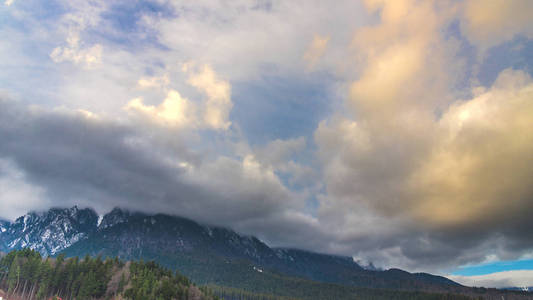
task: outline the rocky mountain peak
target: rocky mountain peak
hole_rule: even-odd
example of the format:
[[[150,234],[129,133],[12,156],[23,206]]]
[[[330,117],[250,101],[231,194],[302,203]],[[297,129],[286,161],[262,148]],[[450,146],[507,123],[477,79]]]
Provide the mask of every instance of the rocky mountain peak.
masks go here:
[[[228,228],[204,225],[186,218],[162,214],[152,215],[115,208],[101,218],[101,222],[97,226],[99,217],[92,209],[80,209],[76,206],[69,208],[53,208],[45,212],[32,212],[20,217],[13,223],[5,222],[0,224],[0,251],[28,248],[36,250],[45,256],[63,253],[68,256],[81,256],[90,255],[117,256],[124,259],[158,260],[173,269],[178,269],[200,283],[210,281],[234,283],[250,278],[252,285],[268,274],[279,274],[332,283],[364,286],[370,283],[372,287],[385,288],[392,286],[405,286],[413,288],[427,287],[434,288],[457,286],[454,282],[444,278],[427,274],[413,274],[398,270],[378,271],[366,270],[354,262],[353,258],[316,253],[297,249],[281,248],[272,248],[255,237],[242,235]],[[227,274],[237,274],[229,279],[223,277]]]
[[[0,219],[0,234],[8,230],[9,226],[10,226],[10,222],[5,220]]]
[[[0,229],[2,235],[0,239],[3,241],[4,247],[8,250],[14,249],[29,248],[39,251],[43,256],[53,255],[84,238],[90,233],[95,231],[98,217],[96,213],[91,208],[80,209],[76,206],[69,208],[53,208],[44,212],[31,212],[18,218],[12,223],[1,225],[5,230]]]
[[[98,227],[99,231],[100,230],[111,227],[117,224],[126,222],[128,219],[132,214],[127,210],[116,207],[115,207],[108,213],[104,215],[102,220]]]

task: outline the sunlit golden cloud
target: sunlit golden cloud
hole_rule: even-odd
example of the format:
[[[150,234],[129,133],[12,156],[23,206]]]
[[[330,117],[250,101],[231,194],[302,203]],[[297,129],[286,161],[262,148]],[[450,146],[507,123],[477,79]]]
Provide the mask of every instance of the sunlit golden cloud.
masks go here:
[[[216,129],[226,129],[232,124],[229,120],[229,113],[233,105],[231,99],[231,89],[230,84],[226,81],[219,79],[211,67],[207,65],[202,65],[197,72],[191,74],[187,82],[203,92],[208,96],[203,109],[203,121],[210,127]]]
[[[438,122],[438,128],[433,133],[439,135],[429,156],[420,169],[413,174],[411,188],[421,190],[419,203],[415,214],[430,223],[449,224],[476,222],[487,222],[492,219],[497,220],[514,214],[528,205],[533,193],[529,180],[533,175],[533,170],[523,163],[533,160],[533,84],[531,78],[522,71],[505,70],[500,75],[492,87],[485,92],[470,100],[459,102],[451,106]]]
[[[528,221],[519,211],[525,208],[531,209],[533,193],[529,180],[533,175],[529,162],[533,160],[533,136],[529,128],[533,128],[533,82],[526,72],[509,69],[502,71],[495,82],[487,87],[472,86],[469,99],[456,97],[455,82],[466,70],[455,58],[459,52],[456,41],[445,36],[442,30],[455,20],[471,13],[463,10],[477,3],[469,3],[465,6],[435,1],[366,1],[368,11],[380,14],[380,23],[356,30],[353,44],[361,69],[357,71],[359,76],[351,83],[347,106],[351,108],[351,116],[342,113],[321,123],[315,133],[315,142],[319,145],[327,191],[321,203],[320,213],[329,221],[333,215],[342,216],[331,223],[332,228],[342,226],[357,228],[345,233],[348,239],[365,239],[367,217],[362,217],[362,210],[391,227],[383,231],[396,237],[399,233],[393,227],[411,230],[423,228],[427,237],[413,241],[420,249],[437,242],[432,236],[456,231],[484,232],[501,230],[502,222],[512,220],[515,225]],[[511,16],[505,12],[502,21],[518,23],[504,28],[504,33],[482,36],[484,18],[475,21],[462,19],[463,24],[476,24],[468,34],[487,45],[496,44],[524,31],[522,18],[518,12],[518,20],[510,21]],[[383,248],[383,257],[398,257],[397,262],[409,264],[407,249],[393,245]],[[523,9],[524,2],[514,2],[504,9],[509,12]],[[487,19],[491,27],[499,22]],[[490,15],[491,11],[477,13]],[[388,255],[395,249],[394,255]]]
[[[168,92],[167,96],[162,103],[157,106],[145,105],[141,98],[135,98],[128,103],[125,108],[130,111],[135,111],[143,114],[158,122],[168,125],[171,125],[179,127],[192,127],[196,126],[195,114],[196,106],[188,100],[184,98],[176,90],[172,90]]]
[[[162,103],[156,106],[149,105],[145,105],[142,98],[136,98],[130,101],[124,108],[131,112],[136,112],[162,124],[183,128],[208,128],[218,130],[227,130],[231,124],[229,120],[229,113],[233,105],[231,99],[231,88],[228,82],[218,78],[210,66],[204,65],[198,68],[193,64],[185,64],[183,70],[190,74],[187,82],[201,91],[207,96],[203,101],[191,101],[181,96],[179,92],[172,89],[167,92],[167,96]],[[166,87],[169,83],[168,75],[158,77],[141,78],[138,82],[138,86],[142,88],[159,88]]]
[[[531,16],[533,9],[533,2],[526,0],[493,0],[489,1],[477,0],[468,0],[464,2],[462,26],[464,31],[470,39],[473,42],[485,49],[507,40],[511,39],[518,34],[523,34],[530,37],[533,37],[533,28],[531,25]]]

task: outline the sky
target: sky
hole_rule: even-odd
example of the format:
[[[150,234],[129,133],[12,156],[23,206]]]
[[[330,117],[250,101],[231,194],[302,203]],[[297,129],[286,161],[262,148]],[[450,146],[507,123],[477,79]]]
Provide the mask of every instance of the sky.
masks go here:
[[[101,215],[116,206],[150,213],[165,212],[255,235],[272,246],[293,247],[352,257],[361,264],[442,274],[470,286],[533,286],[533,219],[529,216],[533,206],[533,1],[521,0],[416,1],[412,0],[320,1],[240,0],[236,1],[2,0],[0,19],[0,217],[11,220],[31,210],[73,206],[92,207]]]

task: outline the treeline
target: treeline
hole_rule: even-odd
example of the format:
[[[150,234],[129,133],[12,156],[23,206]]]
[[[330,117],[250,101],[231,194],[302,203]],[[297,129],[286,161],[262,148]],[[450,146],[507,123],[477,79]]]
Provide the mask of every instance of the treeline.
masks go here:
[[[129,299],[153,299],[157,300],[170,299],[188,299],[190,282],[189,279],[177,272],[173,274],[170,270],[164,268],[154,262],[132,262],[130,268],[130,281],[131,287],[125,291],[124,296]],[[124,282],[124,277],[122,277],[120,282]],[[121,293],[122,289],[123,288],[119,288]],[[124,284],[119,285],[124,286]]]
[[[38,252],[28,249],[10,252],[0,260],[1,279],[0,285],[7,290],[8,295],[16,294],[25,299],[47,299],[53,296],[69,299],[86,299],[103,297],[107,288],[107,284],[110,279],[113,268],[120,267],[122,263],[118,260],[95,258],[87,257],[80,261],[77,257],[66,260],[63,254],[54,259],[49,258],[43,259]]]
[[[212,300],[219,299],[215,296],[206,296],[185,277],[177,272],[172,272],[153,262],[144,262],[144,261],[125,263],[116,258],[86,257],[81,260],[77,257],[65,259],[64,255],[60,255],[56,258],[42,258],[38,252],[28,249],[12,251],[0,259],[0,289],[7,291],[7,299],[14,297],[24,299],[72,299],[82,300],[87,299],[108,299],[159,300],[187,300],[191,299]]]
[[[256,293],[235,288],[221,286],[211,285],[200,287],[200,289],[206,294],[211,295],[223,300],[302,300],[299,298],[295,298],[266,294]]]
[[[266,281],[252,289],[246,290],[213,285],[197,287],[186,277],[177,272],[173,272],[152,261],[124,262],[116,258],[106,258],[85,256],[82,260],[76,257],[66,259],[63,254],[55,258],[44,258],[36,251],[26,249],[11,252],[0,259],[0,289],[7,292],[7,299],[17,298],[35,300],[60,298],[65,300],[104,299],[162,300],[281,300],[308,299],[318,300],[342,299],[397,299],[430,300],[473,299],[467,296],[447,294],[437,294],[413,291],[400,291],[352,287],[311,281],[302,279],[290,278],[275,283]]]
[[[214,285],[209,285],[205,287],[208,292],[213,294],[224,300],[309,300],[328,300],[332,299],[341,300],[364,299],[373,300],[465,300],[484,299],[481,297],[473,297],[465,295],[434,293],[418,291],[407,291],[353,287],[297,279],[293,279],[296,284],[292,288],[275,286],[269,286],[270,294],[258,293],[248,291],[240,289]],[[271,294],[283,295],[285,296],[276,296]]]

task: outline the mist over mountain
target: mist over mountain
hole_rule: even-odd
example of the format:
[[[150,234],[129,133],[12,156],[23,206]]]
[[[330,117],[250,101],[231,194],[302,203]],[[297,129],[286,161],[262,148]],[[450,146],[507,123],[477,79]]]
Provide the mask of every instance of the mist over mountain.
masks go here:
[[[281,273],[289,275],[327,282],[385,287],[399,286],[413,280],[421,283],[411,284],[413,288],[427,286],[458,285],[446,278],[421,274],[411,274],[399,270],[379,271],[366,270],[349,257],[321,254],[296,249],[272,248],[253,236],[244,236],[226,228],[203,225],[189,219],[161,214],[152,215],[124,210],[116,208],[104,215],[99,224],[96,212],[90,208],[80,209],[76,206],[67,209],[53,208],[46,212],[31,212],[18,218],[13,222],[4,222],[0,236],[3,251],[27,248],[33,249],[45,256],[52,256],[62,253],[72,256],[94,255],[115,256],[124,259],[150,259],[157,260],[168,267],[180,269],[194,280],[204,283],[224,281],[223,276],[216,276],[214,270],[226,270],[221,273],[233,272],[239,269],[239,275],[255,277],[267,272]]]
[[[92,256],[115,257],[125,260],[153,260],[172,270],[178,270],[198,284],[211,284],[267,293],[271,287],[282,287],[299,280],[307,280],[350,287],[421,291],[447,293],[474,293],[474,291],[446,278],[423,273],[411,273],[396,269],[381,271],[363,268],[350,257],[321,254],[297,249],[273,248],[253,236],[241,235],[230,229],[200,224],[190,219],[162,214],[153,215],[116,208],[99,218],[96,212],[90,208],[80,209],[75,206],[71,208],[53,208],[45,212],[31,212],[18,218],[14,222],[2,221],[0,234],[1,250],[5,252],[18,249],[29,248],[37,251],[44,256],[55,256],[61,253],[69,257],[82,257],[88,254]]]

